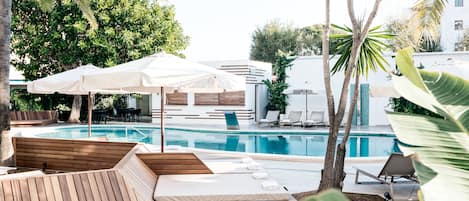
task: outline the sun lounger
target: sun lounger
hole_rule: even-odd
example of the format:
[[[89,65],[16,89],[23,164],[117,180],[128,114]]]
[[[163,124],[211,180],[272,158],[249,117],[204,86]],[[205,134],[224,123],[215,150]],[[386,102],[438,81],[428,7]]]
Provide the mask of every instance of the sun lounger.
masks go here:
[[[260,119],[259,122],[260,125],[266,124],[270,126],[271,125],[276,124],[278,122],[278,118],[280,113],[280,111],[270,111],[270,109],[267,113],[266,118],[264,119]]]
[[[56,111],[12,111],[11,113],[10,111],[11,122],[10,122],[12,126],[27,126],[42,125],[46,125],[54,123],[57,123],[57,118],[58,116]]]
[[[375,180],[381,183],[390,183],[394,182],[395,177],[403,178],[411,180],[416,181],[414,175],[415,171],[413,167],[411,159],[402,155],[404,154],[398,153],[391,154],[381,170],[378,174],[374,174],[369,171],[364,170],[356,167],[353,167],[357,170],[356,173],[355,183],[357,184],[364,183],[359,181],[360,173]],[[390,181],[387,179],[390,178]]]
[[[308,119],[303,122],[303,126],[306,127],[308,127],[323,124],[324,116],[324,111],[313,111],[309,114],[311,114]]]
[[[288,115],[288,118],[280,120],[279,124],[281,125],[279,126],[292,126],[297,124],[300,123],[301,118],[302,114],[302,111],[290,111]]]
[[[159,177],[154,194],[154,199],[160,201],[211,201],[215,200],[232,201],[244,200],[245,201],[263,200],[278,201],[287,201],[290,197],[286,190],[275,181],[263,179],[258,179],[254,178],[253,174],[189,174],[187,175],[163,175]]]
[[[239,123],[235,112],[225,112],[224,115],[225,115],[226,125],[226,129],[231,130],[239,130]]]

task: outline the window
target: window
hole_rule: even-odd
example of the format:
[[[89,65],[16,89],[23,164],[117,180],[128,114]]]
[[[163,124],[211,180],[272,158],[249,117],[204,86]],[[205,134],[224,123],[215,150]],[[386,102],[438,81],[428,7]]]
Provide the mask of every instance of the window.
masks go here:
[[[464,5],[464,0],[455,0],[455,7],[463,7]]]
[[[457,30],[463,30],[463,20],[455,20],[454,23],[454,29]]]

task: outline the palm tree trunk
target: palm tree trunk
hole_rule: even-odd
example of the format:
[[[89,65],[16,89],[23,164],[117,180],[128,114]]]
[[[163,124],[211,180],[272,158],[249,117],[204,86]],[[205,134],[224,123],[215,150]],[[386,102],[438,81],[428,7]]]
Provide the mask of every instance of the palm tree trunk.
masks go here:
[[[334,170],[335,168],[334,186],[339,189],[342,190],[343,186],[343,179],[344,181],[346,175],[344,171],[344,167],[346,152],[346,144],[348,140],[350,134],[353,114],[354,113],[354,109],[357,103],[359,92],[360,77],[357,72],[355,75],[355,84],[354,91],[351,104],[350,105],[348,113],[347,118],[346,128],[345,129],[343,138],[341,142],[337,147],[336,157],[335,161]]]
[[[80,112],[82,103],[82,99],[80,95],[75,95],[74,97],[72,106],[70,116],[67,122],[72,123],[80,123]]]
[[[325,156],[323,169],[321,173],[321,179],[319,187],[319,191],[333,187],[332,186],[333,176],[333,172],[335,148],[335,144],[337,140],[338,130],[334,125],[335,119],[335,108],[334,99],[331,87],[330,77],[329,54],[329,45],[330,23],[330,0],[325,0],[326,17],[322,39],[322,48],[323,70],[324,80],[328,109],[329,124],[330,124],[329,130],[328,143]]]
[[[10,43],[10,34],[11,12],[11,0],[4,0],[0,2],[0,130],[0,164],[7,165],[11,162],[12,154],[11,138],[9,134],[10,128],[10,111],[9,113],[10,99],[9,77],[10,49],[9,47]]]

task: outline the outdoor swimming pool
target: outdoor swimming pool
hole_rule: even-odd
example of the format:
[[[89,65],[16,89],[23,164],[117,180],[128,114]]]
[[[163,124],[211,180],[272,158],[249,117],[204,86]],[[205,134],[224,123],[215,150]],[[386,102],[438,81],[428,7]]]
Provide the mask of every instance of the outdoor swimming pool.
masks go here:
[[[172,128],[166,128],[166,145],[177,145],[185,147],[204,149],[256,153],[308,156],[324,156],[327,143],[327,132],[307,131],[233,131],[211,130]],[[352,132],[347,148],[349,157],[368,157],[387,156],[396,149],[395,136],[391,133],[360,133]],[[92,131],[92,137],[104,137],[111,141],[140,142],[149,144],[160,145],[160,131],[158,127],[138,126],[93,126]],[[71,127],[56,128],[40,134],[36,134],[36,136],[46,138],[75,139],[87,138],[87,126],[75,126]]]

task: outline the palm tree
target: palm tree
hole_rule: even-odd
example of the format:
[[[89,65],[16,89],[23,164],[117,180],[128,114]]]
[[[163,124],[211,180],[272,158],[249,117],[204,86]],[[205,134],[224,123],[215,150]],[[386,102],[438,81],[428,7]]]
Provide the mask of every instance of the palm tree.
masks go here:
[[[417,0],[412,9],[412,15],[409,27],[413,27],[413,40],[418,43],[427,42],[435,42],[439,40],[440,24],[443,13],[447,3],[447,0]]]
[[[10,99],[9,78],[10,54],[10,39],[11,9],[11,0],[3,0],[0,4],[0,130],[0,164],[10,163],[11,161],[12,147],[10,141],[10,137],[9,133],[10,129],[10,117],[9,113]],[[81,10],[84,16],[89,22],[92,28],[97,28],[97,22],[87,0],[73,0]],[[55,2],[54,0],[38,0],[43,10],[46,11],[53,9]]]
[[[358,57],[356,65],[353,69],[353,75],[355,79],[353,95],[346,120],[346,125],[343,138],[337,148],[334,169],[335,174],[336,172],[335,181],[336,184],[340,184],[345,177],[344,172],[344,162],[346,150],[346,146],[350,133],[353,114],[358,98],[359,93],[360,77],[363,76],[367,77],[370,71],[376,72],[378,67],[386,72],[386,65],[389,65],[382,52],[389,47],[384,41],[393,37],[393,35],[381,30],[381,26],[377,26],[370,29],[359,49]],[[333,74],[340,72],[346,72],[350,66],[348,64],[351,57],[353,42],[353,31],[350,27],[344,26],[344,27],[333,25],[332,26],[345,32],[344,34],[335,34],[330,37],[339,41],[335,52],[340,55],[337,61],[331,70]],[[359,20],[360,28],[362,23]]]
[[[344,177],[343,168],[340,168],[342,172],[338,173],[335,162],[336,154],[336,143],[338,138],[339,128],[344,117],[349,89],[350,80],[359,60],[359,54],[364,42],[368,35],[371,24],[376,16],[381,0],[375,0],[372,11],[371,11],[363,25],[360,23],[355,14],[353,0],[347,0],[348,13],[352,24],[351,33],[351,45],[349,51],[350,57],[347,62],[343,62],[348,66],[345,70],[345,75],[337,109],[336,111],[335,108],[334,97],[331,89],[329,63],[329,57],[328,52],[329,48],[328,44],[329,26],[329,1],[326,0],[326,21],[325,30],[323,34],[323,66],[324,80],[326,92],[326,97],[328,106],[329,124],[330,125],[323,170],[319,187],[320,191],[331,188],[337,188],[341,189]],[[336,157],[340,158],[343,156],[338,156]],[[345,151],[341,152],[340,153],[345,153]]]

